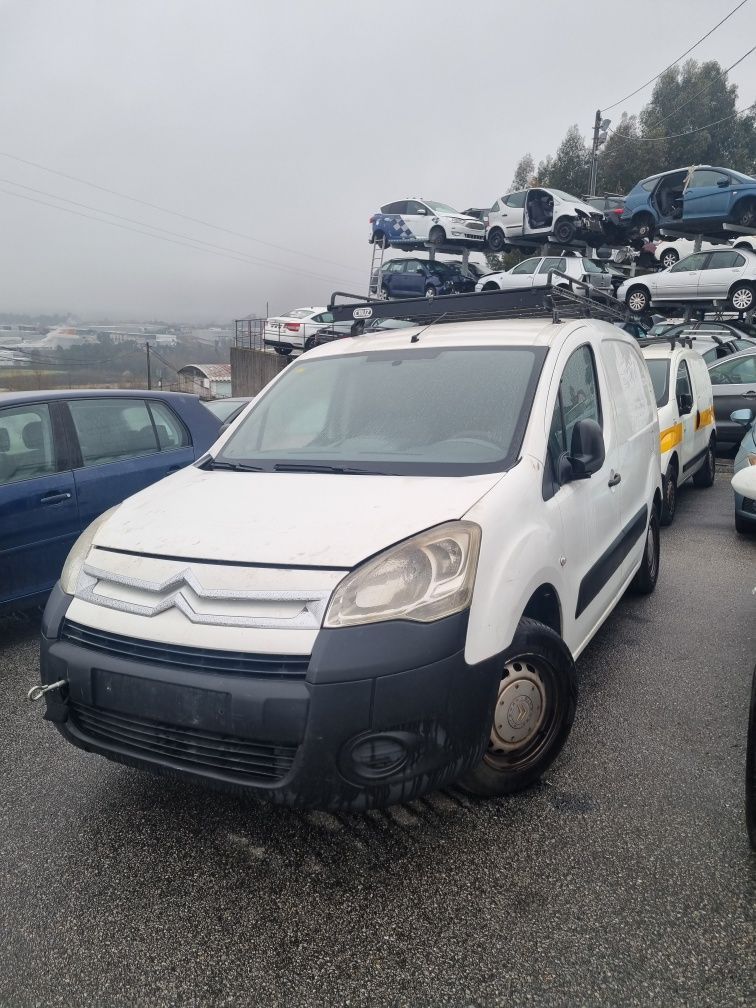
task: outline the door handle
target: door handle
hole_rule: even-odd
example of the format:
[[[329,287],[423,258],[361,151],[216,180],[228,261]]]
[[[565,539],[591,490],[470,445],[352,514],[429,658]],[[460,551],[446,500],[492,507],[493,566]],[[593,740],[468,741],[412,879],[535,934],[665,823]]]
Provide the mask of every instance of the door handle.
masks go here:
[[[613,472],[611,477],[608,482],[608,487],[612,488],[617,485],[621,482],[621,474],[619,473]]]
[[[71,499],[72,495],[70,492],[54,492],[40,498],[40,503],[44,506],[51,506]]]

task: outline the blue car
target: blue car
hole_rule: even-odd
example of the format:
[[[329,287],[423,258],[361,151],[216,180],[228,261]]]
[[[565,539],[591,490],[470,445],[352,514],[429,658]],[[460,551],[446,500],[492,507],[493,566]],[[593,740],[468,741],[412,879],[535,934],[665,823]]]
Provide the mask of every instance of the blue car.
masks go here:
[[[756,225],[756,179],[730,169],[710,166],[696,166],[662,173],[640,181],[627,196],[619,223],[631,237],[651,239],[659,229],[668,228],[692,234],[713,232],[724,237],[727,233],[738,234],[727,230],[729,224],[753,229]]]
[[[399,298],[420,297],[428,297],[444,294],[471,292],[475,290],[476,278],[466,275],[456,264],[412,258],[414,259],[393,259],[384,263],[381,272],[381,294],[385,297]],[[377,287],[377,273],[372,277],[371,292],[379,293]]]
[[[66,557],[77,536],[102,512],[201,456],[216,439],[222,423],[193,395],[163,392],[111,390],[69,390],[0,394],[0,612],[32,607],[43,602],[60,575]]]

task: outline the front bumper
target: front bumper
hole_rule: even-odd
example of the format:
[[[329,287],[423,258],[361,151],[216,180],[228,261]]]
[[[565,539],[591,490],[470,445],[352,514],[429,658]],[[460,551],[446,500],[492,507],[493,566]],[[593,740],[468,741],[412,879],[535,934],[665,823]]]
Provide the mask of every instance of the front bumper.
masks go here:
[[[162,774],[176,774],[217,787],[248,790],[282,804],[327,809],[365,809],[410,800],[453,781],[477,763],[485,750],[500,677],[498,658],[470,667],[464,660],[467,612],[426,625],[400,621],[319,632],[310,660],[299,659],[300,672],[254,673],[181,666],[175,655],[144,657],[149,643],[100,634],[106,645],[87,643],[97,628],[73,628],[64,620],[70,599],[57,586],[46,609],[42,630],[41,671],[43,684],[66,680],[67,686],[46,694],[46,715],[70,743],[118,762]]]

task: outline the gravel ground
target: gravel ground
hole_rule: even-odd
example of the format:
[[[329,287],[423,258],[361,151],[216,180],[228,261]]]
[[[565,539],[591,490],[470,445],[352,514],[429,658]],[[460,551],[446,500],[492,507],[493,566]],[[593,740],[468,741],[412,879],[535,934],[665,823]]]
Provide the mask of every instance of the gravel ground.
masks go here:
[[[23,696],[36,677],[37,643],[34,628],[16,620],[0,622],[3,691],[0,698],[0,933],[0,1004],[4,1006],[150,1006],[378,1006],[452,1008],[639,1006],[746,1006],[756,1000],[756,859],[747,846],[742,807],[747,704],[754,657],[756,544],[735,534],[728,477],[722,473],[711,490],[682,489],[676,523],[662,532],[662,572],[654,597],[624,600],[578,663],[581,693],[576,724],[565,751],[541,786],[510,799],[477,802],[454,789],[380,813],[340,815],[294,813],[141,774],[69,747]]]

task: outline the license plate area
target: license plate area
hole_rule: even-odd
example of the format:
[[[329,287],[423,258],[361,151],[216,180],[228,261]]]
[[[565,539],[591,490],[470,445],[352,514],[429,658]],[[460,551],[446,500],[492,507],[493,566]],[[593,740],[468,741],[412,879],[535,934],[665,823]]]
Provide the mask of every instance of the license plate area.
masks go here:
[[[133,676],[101,669],[92,669],[92,700],[95,707],[171,724],[201,728],[222,733],[228,731],[231,723],[231,697],[227,692],[209,690],[142,677]]]

